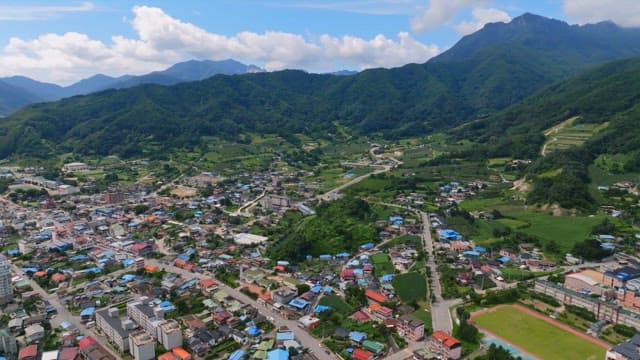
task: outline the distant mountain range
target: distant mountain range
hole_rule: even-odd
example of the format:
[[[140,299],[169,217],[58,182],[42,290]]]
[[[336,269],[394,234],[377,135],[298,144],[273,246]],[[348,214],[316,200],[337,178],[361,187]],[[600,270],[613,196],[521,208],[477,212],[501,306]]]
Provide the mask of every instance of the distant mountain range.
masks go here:
[[[535,154],[540,140],[528,141],[527,134],[508,136],[509,128],[493,129],[494,121],[513,128],[511,106],[528,103],[526,98],[552,84],[605,62],[640,55],[640,30],[621,28],[608,22],[591,25],[576,26],[526,13],[507,24],[489,24],[479,31],[462,39],[448,51],[424,64],[412,64],[393,69],[372,69],[349,76],[322,75],[293,71],[211,77],[203,81],[185,82],[172,86],[144,85],[69,98],[56,102],[29,106],[0,121],[0,158],[16,154],[40,157],[69,152],[100,155],[115,154],[125,157],[146,155],[150,145],[155,153],[202,146],[205,137],[218,136],[232,139],[242,134],[253,133],[276,134],[292,142],[296,141],[295,134],[305,134],[311,137],[332,139],[339,132],[337,126],[346,128],[354,135],[372,135],[394,139],[431,133],[470,124],[464,131],[486,140],[487,144],[501,144],[505,151],[516,148],[525,154]],[[178,71],[151,76],[177,78]],[[135,82],[130,78],[119,80],[120,85]],[[194,71],[198,78],[210,73]],[[495,137],[485,137],[490,131]]]
[[[65,87],[54,84],[41,82],[22,76],[16,76],[0,78],[0,115],[9,113],[29,104],[38,102],[53,101],[77,95],[84,95],[108,89],[120,89],[132,87],[143,84],[173,85],[182,82],[203,80],[212,76],[220,74],[229,75],[236,75],[261,72],[265,70],[253,65],[246,65],[234,60],[215,61],[207,60],[202,61],[192,60],[176,64],[162,71],[157,71],[140,76],[126,75],[118,77],[112,77],[102,74],[98,74]]]

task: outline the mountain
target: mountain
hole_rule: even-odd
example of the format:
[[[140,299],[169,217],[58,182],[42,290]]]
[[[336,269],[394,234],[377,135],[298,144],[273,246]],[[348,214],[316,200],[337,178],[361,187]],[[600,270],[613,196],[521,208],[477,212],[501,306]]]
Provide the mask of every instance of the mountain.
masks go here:
[[[610,37],[610,42],[617,50],[610,54],[612,60],[637,50],[637,38],[627,35],[637,30],[620,28],[609,23],[575,27],[557,21],[526,14],[507,24],[490,24],[475,34],[466,37],[443,55],[424,64],[412,64],[393,69],[372,69],[350,76],[319,75],[298,71],[250,74],[239,76],[215,76],[202,81],[181,83],[173,86],[144,85],[122,90],[108,90],[87,96],[69,98],[56,103],[35,105],[24,109],[0,122],[0,158],[16,153],[34,156],[49,156],[56,153],[73,151],[82,154],[137,156],[152,145],[166,152],[179,148],[196,148],[205,136],[235,137],[243,133],[272,133],[294,142],[296,132],[315,137],[331,138],[337,133],[336,124],[347,127],[354,135],[381,135],[388,138],[415,136],[458,126],[466,123],[492,125],[477,119],[488,117],[498,120],[497,113],[558,80],[565,78],[592,64],[593,58],[583,41],[572,46],[570,41],[563,45],[564,50],[548,45],[555,38],[549,32],[539,30],[549,26],[557,38],[562,39],[576,32],[587,32],[598,38]],[[535,153],[538,140],[524,141],[537,134],[519,134],[511,141],[521,145],[522,152]],[[166,81],[166,73],[159,72],[155,81]],[[510,145],[498,137],[494,144]],[[497,25],[502,36],[492,35]],[[191,74],[203,74],[195,69]],[[486,149],[497,153],[501,149]]]
[[[26,91],[19,87],[10,84],[4,81],[0,80],[0,115],[9,113],[15,109],[37,102],[42,101],[42,99],[31,93]]]
[[[7,103],[4,107],[0,108],[0,115],[9,113],[27,104],[42,101],[53,101],[77,95],[84,95],[108,89],[118,89],[127,88],[144,84],[173,85],[181,82],[202,80],[218,74],[234,75],[239,74],[262,72],[263,70],[253,65],[246,65],[230,59],[221,61],[212,61],[208,60],[200,61],[192,60],[176,64],[164,70],[138,76],[126,75],[118,77],[113,77],[101,74],[95,75],[68,86],[64,87],[54,84],[41,82],[22,76],[17,76],[2,78],[0,80],[10,85],[20,89],[22,93],[28,93],[27,97],[34,100],[14,102],[0,94],[0,103]]]

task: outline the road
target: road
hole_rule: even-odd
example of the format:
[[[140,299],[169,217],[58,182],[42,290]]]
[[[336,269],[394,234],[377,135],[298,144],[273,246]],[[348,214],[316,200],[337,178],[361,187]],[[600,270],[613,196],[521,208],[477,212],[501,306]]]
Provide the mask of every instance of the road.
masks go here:
[[[263,191],[259,196],[252,200],[244,204],[230,215],[234,216],[238,216],[241,215],[246,216],[250,216],[250,214],[244,214],[243,215],[242,210],[248,208],[253,205],[255,204],[266,195],[266,191]]]
[[[258,304],[257,302],[239,291],[221,282],[216,279],[221,289],[231,296],[242,302],[250,305],[258,309],[261,314],[274,319],[273,322],[276,327],[286,326],[295,333],[297,339],[301,345],[308,348],[314,356],[321,360],[336,360],[334,356],[326,353],[324,348],[320,344],[319,340],[315,339],[306,331],[298,326],[298,322],[293,320],[288,320],[283,318],[269,307]],[[193,273],[171,265],[164,264],[154,259],[147,259],[146,263],[180,275],[186,278],[211,279],[216,278],[200,273]]]
[[[10,264],[14,273],[21,276],[29,281],[31,287],[36,291],[37,291],[42,299],[47,301],[56,308],[57,314],[55,318],[50,320],[52,328],[58,328],[63,321],[68,321],[83,334],[90,335],[100,343],[105,349],[108,352],[117,359],[122,358],[121,355],[113,351],[109,345],[106,338],[98,335],[88,329],[80,320],[80,316],[75,316],[68,311],[66,307],[61,303],[59,298],[54,294],[50,294],[41,287],[34,281],[28,278],[18,267],[13,264]]]

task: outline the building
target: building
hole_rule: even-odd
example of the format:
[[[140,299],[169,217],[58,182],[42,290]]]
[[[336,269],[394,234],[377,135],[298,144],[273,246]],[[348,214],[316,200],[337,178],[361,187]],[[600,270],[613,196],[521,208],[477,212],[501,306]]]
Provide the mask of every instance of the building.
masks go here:
[[[80,340],[78,344],[78,355],[75,360],[115,360],[117,359],[113,356],[93,338],[91,336],[87,336]]]
[[[9,302],[13,299],[13,289],[11,280],[12,276],[10,264],[8,260],[5,256],[0,254],[0,304],[5,304]]]
[[[274,301],[274,302],[282,304],[288,304],[291,300],[295,298],[296,294],[296,292],[287,288],[284,288],[279,290],[272,293],[272,297]]]
[[[410,315],[405,315],[400,317],[397,325],[397,330],[399,334],[409,340],[414,341],[420,341],[424,336],[424,329],[425,327],[424,322]]]
[[[115,192],[113,193],[109,193],[105,194],[104,199],[105,203],[108,204],[116,204],[124,202],[126,199],[126,194],[119,192]]]
[[[597,272],[593,270],[586,270],[576,273],[569,274],[565,276],[564,286],[569,289],[585,294],[595,294],[599,295],[602,293],[602,289],[598,280],[602,278],[602,274]]]
[[[158,328],[157,336],[158,340],[163,346],[167,350],[182,346],[183,341],[183,337],[182,332],[178,323],[174,320],[170,320],[161,324]]]
[[[608,270],[604,272],[604,277],[603,284],[609,286],[617,288],[626,285],[627,281],[638,278],[640,277],[640,269],[633,267],[629,266],[625,266],[614,270]]]
[[[261,206],[266,209],[276,210],[277,211],[281,210],[285,210],[291,207],[290,200],[287,196],[271,195],[267,195],[259,201]]]
[[[20,350],[18,356],[18,360],[37,360],[38,358],[38,349],[37,345],[33,344],[25,347]]]
[[[245,233],[240,233],[235,236],[234,240],[236,244],[243,245],[252,245],[259,244],[263,243],[268,240],[268,237],[253,234]]]
[[[3,354],[13,355],[15,356],[18,352],[17,342],[15,337],[9,333],[10,332],[6,329],[0,329],[0,353]]]
[[[119,310],[116,308],[110,308],[95,312],[96,326],[119,351],[123,353],[129,351],[129,344],[128,337],[130,332],[136,327],[134,323],[129,320],[125,321],[122,321],[119,316]]]
[[[640,334],[636,334],[630,339],[624,342],[614,346],[607,351],[605,359],[608,360],[640,360]]]
[[[163,311],[158,308],[153,308],[150,304],[148,298],[144,297],[139,300],[141,301],[131,302],[127,304],[127,315],[147,332],[156,336],[158,327],[164,322],[164,318]]]
[[[433,333],[429,339],[427,343],[427,348],[435,353],[440,355],[446,359],[459,359],[462,354],[462,347],[460,341],[443,331],[439,330]]]
[[[31,341],[36,342],[44,338],[45,334],[45,330],[44,329],[41,325],[37,324],[33,324],[25,328],[25,334]]]
[[[138,334],[129,336],[129,348],[134,360],[151,360],[155,359],[155,341],[153,337],[147,333],[143,332]]]
[[[62,168],[63,173],[64,172],[69,172],[84,171],[89,170],[92,168],[90,166],[85,163],[79,162],[74,162],[72,163],[64,164]]]

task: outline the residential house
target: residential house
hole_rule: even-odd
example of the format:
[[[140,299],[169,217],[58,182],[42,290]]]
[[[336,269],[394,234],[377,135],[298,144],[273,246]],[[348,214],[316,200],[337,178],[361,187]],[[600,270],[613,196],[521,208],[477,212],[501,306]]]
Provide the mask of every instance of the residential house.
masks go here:
[[[424,322],[420,320],[409,314],[401,316],[397,324],[397,329],[399,334],[404,337],[411,341],[420,341],[424,336],[424,332],[425,326]]]
[[[460,341],[443,331],[439,330],[433,333],[429,339],[427,343],[428,349],[440,355],[446,359],[453,359],[455,360],[460,358],[462,354],[462,347]]]

